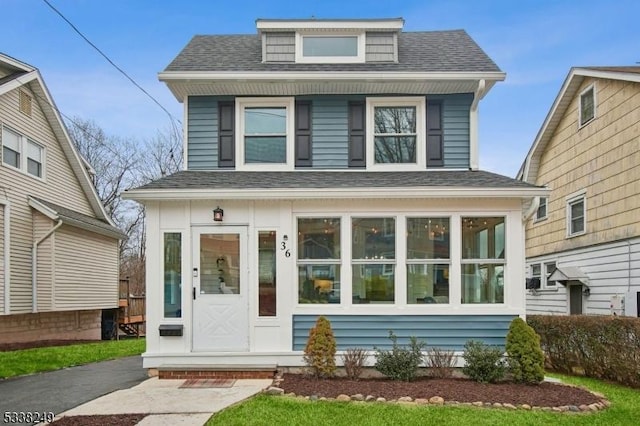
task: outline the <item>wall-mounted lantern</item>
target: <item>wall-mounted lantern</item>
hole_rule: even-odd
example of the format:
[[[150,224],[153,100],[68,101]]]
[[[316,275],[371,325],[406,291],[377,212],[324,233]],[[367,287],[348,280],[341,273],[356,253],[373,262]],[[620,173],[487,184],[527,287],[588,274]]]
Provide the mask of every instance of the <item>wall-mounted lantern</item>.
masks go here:
[[[217,222],[222,222],[223,220],[224,211],[218,206],[217,208],[213,210],[213,220]]]

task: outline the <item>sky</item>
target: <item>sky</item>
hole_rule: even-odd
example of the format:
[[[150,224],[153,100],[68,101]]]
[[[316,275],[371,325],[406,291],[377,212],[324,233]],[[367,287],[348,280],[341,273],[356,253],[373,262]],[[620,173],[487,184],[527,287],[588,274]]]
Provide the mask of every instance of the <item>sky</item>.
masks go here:
[[[635,65],[640,61],[640,38],[637,32],[640,3],[636,0],[586,0],[556,1],[508,0],[504,1],[406,0],[398,1],[354,0],[237,0],[229,2],[210,0],[47,0],[112,61],[164,107],[174,117],[183,120],[183,106],[158,79],[158,75],[195,34],[256,34],[256,18],[404,18],[404,31],[464,29],[507,75],[506,80],[496,84],[480,103],[479,134],[480,168],[512,177],[516,175],[570,68],[574,66]],[[169,129],[171,124],[168,114],[117,70],[42,0],[0,0],[1,30],[0,51],[39,69],[60,111],[66,116],[94,120],[108,135],[143,141]]]

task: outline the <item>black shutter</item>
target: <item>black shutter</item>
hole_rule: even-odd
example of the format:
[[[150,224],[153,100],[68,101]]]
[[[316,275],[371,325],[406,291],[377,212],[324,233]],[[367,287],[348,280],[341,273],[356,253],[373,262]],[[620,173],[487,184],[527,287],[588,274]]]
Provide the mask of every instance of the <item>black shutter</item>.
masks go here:
[[[426,139],[427,137],[426,145],[427,167],[431,167],[444,166],[443,139],[442,116],[442,101],[427,101],[427,107],[426,118],[427,124]]]
[[[220,101],[218,104],[218,168],[235,168],[235,103],[232,101]]]
[[[295,167],[308,167],[312,166],[312,127],[311,120],[311,101],[296,101],[295,106]]]
[[[348,128],[349,132],[348,136],[349,140],[349,167],[356,168],[366,168],[366,146],[365,135],[366,129],[365,106],[365,101],[351,101],[348,105]]]

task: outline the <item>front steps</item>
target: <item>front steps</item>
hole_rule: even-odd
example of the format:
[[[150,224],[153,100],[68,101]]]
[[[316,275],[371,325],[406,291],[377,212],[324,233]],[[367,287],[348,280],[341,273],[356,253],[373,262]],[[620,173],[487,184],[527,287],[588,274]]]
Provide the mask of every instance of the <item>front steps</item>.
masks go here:
[[[274,363],[273,365],[216,365],[212,366],[202,365],[162,365],[155,369],[149,369],[149,376],[158,376],[159,379],[259,379],[273,379],[277,371],[277,367]]]

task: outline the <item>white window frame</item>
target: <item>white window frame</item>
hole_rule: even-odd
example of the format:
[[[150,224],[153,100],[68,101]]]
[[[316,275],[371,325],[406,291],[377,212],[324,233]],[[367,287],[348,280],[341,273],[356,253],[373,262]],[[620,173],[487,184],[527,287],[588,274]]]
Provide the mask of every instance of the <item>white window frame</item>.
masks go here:
[[[38,180],[45,181],[46,165],[46,148],[41,144],[13,129],[7,126],[2,126],[0,130],[3,135],[6,130],[18,136],[20,163],[18,168],[4,161],[4,154],[2,157],[1,165],[18,171],[30,177]],[[28,147],[30,143],[41,149],[41,177],[28,172]],[[4,147],[4,140],[1,145],[2,150]]]
[[[579,94],[578,101],[578,128],[581,128],[592,122],[596,117],[596,95],[595,84],[592,84],[586,88]],[[593,114],[590,118],[583,122],[582,119],[582,111],[583,105],[582,101],[583,97],[588,91],[592,90],[593,106]]]
[[[557,281],[551,281],[555,284],[549,286],[549,282],[548,278],[551,274],[548,269],[548,265],[552,265],[557,269],[557,261],[545,261],[540,264],[541,268],[541,272],[544,276],[542,281],[542,288],[549,290],[557,290],[558,286]]]
[[[366,144],[367,170],[374,170],[399,171],[418,170],[426,170],[426,97],[368,97],[366,100]],[[374,117],[376,107],[416,107],[416,163],[392,163],[376,164],[374,147],[375,139]]]
[[[540,200],[538,208],[536,209],[536,213],[534,217],[534,222],[542,221],[547,219],[548,217],[549,200],[548,197],[540,197]],[[542,206],[544,200],[545,212],[544,216],[539,216],[540,209]]]
[[[254,171],[259,170],[263,171],[267,170],[271,171],[278,170],[293,170],[295,161],[295,120],[294,111],[295,99],[292,97],[273,97],[269,98],[236,98],[235,122],[236,130],[235,146],[236,162],[236,170],[250,170]],[[253,107],[282,107],[286,108],[286,163],[281,164],[275,163],[245,163],[244,135],[244,109]]]
[[[566,237],[570,238],[586,234],[587,224],[587,202],[586,191],[582,191],[569,195],[566,199]],[[572,232],[572,223],[571,206],[579,202],[583,202],[583,230],[579,232]]]
[[[295,59],[296,63],[365,63],[366,39],[366,33],[363,31],[356,32],[334,31],[329,32],[297,31],[295,38]],[[304,37],[308,36],[313,37],[357,37],[357,55],[353,56],[304,56],[303,49]]]

